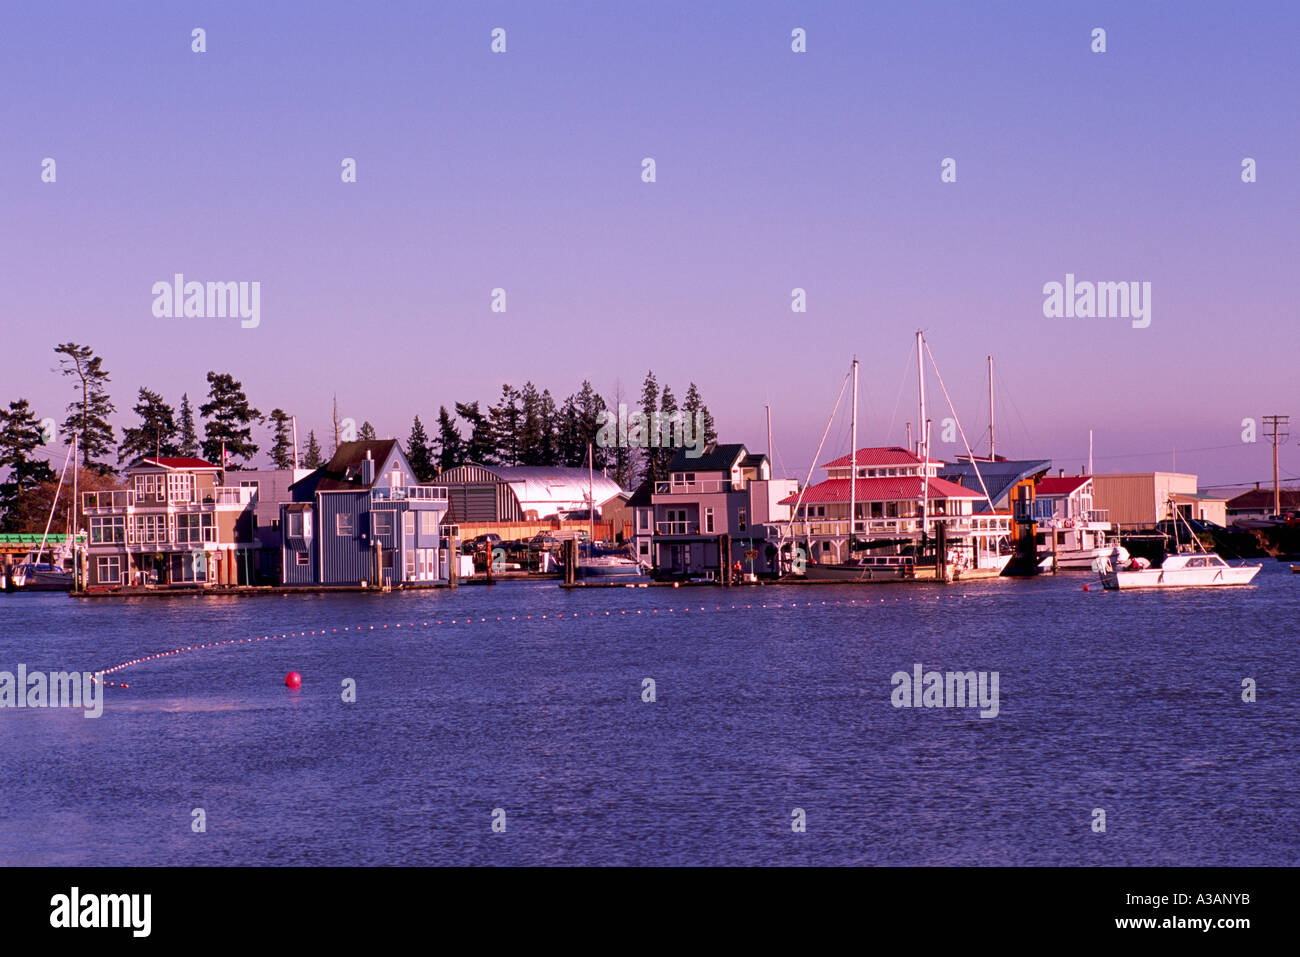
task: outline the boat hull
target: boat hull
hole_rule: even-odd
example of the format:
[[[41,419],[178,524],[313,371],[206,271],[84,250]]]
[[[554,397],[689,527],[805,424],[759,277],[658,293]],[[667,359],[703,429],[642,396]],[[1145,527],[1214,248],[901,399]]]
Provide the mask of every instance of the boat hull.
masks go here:
[[[1103,587],[1112,590],[1151,588],[1212,587],[1250,584],[1260,570],[1260,566],[1222,567],[1166,570],[1158,568],[1103,573],[1102,578]]]

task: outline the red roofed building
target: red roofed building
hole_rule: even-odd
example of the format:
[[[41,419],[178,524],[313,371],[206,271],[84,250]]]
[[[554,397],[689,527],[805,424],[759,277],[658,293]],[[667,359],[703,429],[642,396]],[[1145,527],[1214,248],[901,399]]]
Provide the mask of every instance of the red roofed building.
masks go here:
[[[867,447],[824,464],[826,479],[780,501],[793,509],[793,519],[786,528],[786,536],[806,545],[813,563],[849,562],[850,506],[854,508],[852,534],[859,544],[856,552],[866,551],[872,557],[916,552],[924,534],[933,538],[942,523],[949,544],[962,554],[968,568],[990,568],[999,551],[998,540],[1010,534],[1010,516],[996,513],[974,514],[974,504],[985,497],[982,492],[937,476],[944,462],[921,458],[902,447]],[[849,477],[856,467],[856,478]]]

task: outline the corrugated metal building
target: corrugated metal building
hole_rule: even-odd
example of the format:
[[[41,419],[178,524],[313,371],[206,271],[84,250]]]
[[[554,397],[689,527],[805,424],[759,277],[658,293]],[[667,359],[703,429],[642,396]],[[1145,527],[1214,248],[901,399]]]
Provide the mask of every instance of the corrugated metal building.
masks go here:
[[[1197,490],[1197,476],[1193,474],[1165,472],[1098,474],[1094,476],[1094,508],[1108,510],[1110,522],[1118,525],[1140,527],[1152,527],[1158,522],[1169,518],[1169,502],[1172,495],[1196,496]]]
[[[511,522],[565,517],[570,513],[587,510],[589,471],[579,468],[529,466],[486,466],[468,463],[446,470],[438,476],[437,482],[448,489],[449,511],[448,521],[459,523]],[[589,480],[598,516],[604,504],[626,492],[613,480],[597,472]]]

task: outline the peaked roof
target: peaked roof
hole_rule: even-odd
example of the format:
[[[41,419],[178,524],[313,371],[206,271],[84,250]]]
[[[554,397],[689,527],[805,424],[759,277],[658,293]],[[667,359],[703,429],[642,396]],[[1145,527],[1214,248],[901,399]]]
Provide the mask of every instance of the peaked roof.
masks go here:
[[[917,500],[923,496],[922,476],[894,476],[881,478],[857,479],[855,495],[857,501],[894,501]],[[850,479],[828,479],[805,489],[802,504],[848,503],[850,499]],[[928,496],[932,499],[983,499],[983,494],[942,479],[930,478]],[[781,500],[778,504],[793,505],[800,501],[799,493],[794,493]]]
[[[974,463],[964,458],[954,463],[947,464],[938,471],[941,478],[955,480],[976,492],[981,490],[980,478],[997,508],[1010,508],[1009,493],[1017,483],[1043,474],[1051,468],[1050,460],[1014,460],[1000,459],[993,461],[980,460]],[[982,501],[976,505],[976,510],[982,513],[988,511],[988,503]]]
[[[1228,500],[1227,508],[1231,510],[1265,510],[1272,512],[1274,501],[1272,489],[1265,489],[1261,488],[1248,490]],[[1280,488],[1279,493],[1280,501],[1283,509],[1292,509],[1300,507],[1300,489]]]
[[[917,466],[922,464],[922,460],[906,448],[892,446],[888,447],[863,447],[852,453],[846,454],[821,466],[824,469],[852,467],[854,457],[858,467],[901,466]],[[942,464],[939,460],[929,459],[931,464]]]
[[[1039,480],[1034,488],[1037,496],[1048,496],[1069,495],[1089,482],[1093,476],[1071,476],[1045,477]]]
[[[691,455],[692,450],[685,447],[679,447],[669,465],[669,471],[729,471],[742,455],[747,455],[746,447],[742,443],[728,444],[710,443],[703,448],[698,456]]]
[[[155,466],[175,470],[221,470],[220,466],[199,458],[191,457],[143,457],[132,464],[129,468],[137,468],[143,466]]]
[[[313,491],[334,491],[351,490],[360,491],[370,489],[379,477],[378,471],[380,466],[391,454],[398,441],[394,439],[366,440],[340,443],[329,462],[290,487],[310,486]],[[375,474],[368,485],[361,482],[361,465],[368,453],[375,463]]]

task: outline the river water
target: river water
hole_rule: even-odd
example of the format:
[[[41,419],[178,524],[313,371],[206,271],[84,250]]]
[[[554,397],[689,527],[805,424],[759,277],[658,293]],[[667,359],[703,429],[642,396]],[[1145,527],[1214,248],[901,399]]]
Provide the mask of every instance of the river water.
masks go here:
[[[1253,587],[1117,594],[1082,588],[1089,576],[1069,575],[954,585],[797,586],[565,590],[545,582],[408,593],[236,598],[71,599],[64,595],[0,595],[0,671],[93,671],[180,649],[112,672],[99,719],[72,709],[0,708],[0,864],[1045,864],[1294,865],[1300,862],[1300,658],[1297,654],[1300,577],[1269,561]],[[892,674],[922,670],[998,672],[998,716],[986,719],[977,707],[894,707]],[[1243,678],[1256,683],[1257,701],[1242,701]],[[289,670],[304,676],[298,691],[283,686]]]

